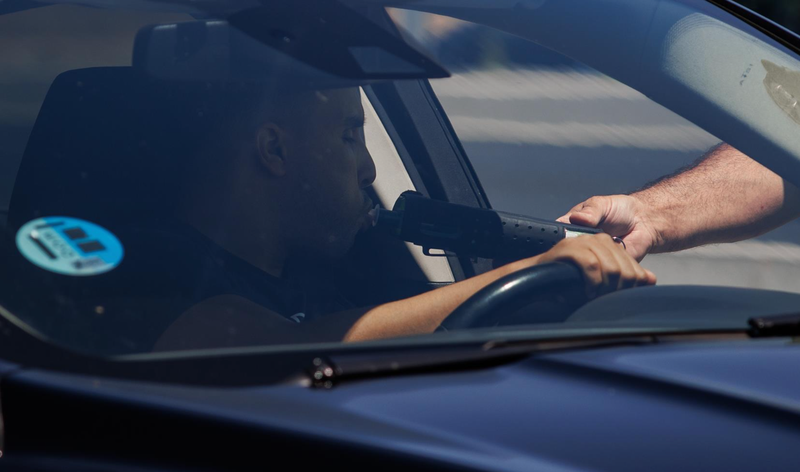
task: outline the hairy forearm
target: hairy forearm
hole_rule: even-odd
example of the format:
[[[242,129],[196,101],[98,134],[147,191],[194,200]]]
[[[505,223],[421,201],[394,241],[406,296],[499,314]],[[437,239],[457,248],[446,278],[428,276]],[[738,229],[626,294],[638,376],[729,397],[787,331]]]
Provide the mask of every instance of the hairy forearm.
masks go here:
[[[648,220],[657,234],[656,244],[651,252],[669,252],[705,244],[737,241],[753,237],[775,228],[795,218],[800,215],[800,193],[798,189],[755,161],[728,145],[723,144],[715,148],[689,169],[678,174],[661,180],[631,195],[644,203]]]
[[[539,259],[535,257],[507,265],[469,279],[429,292],[406,299],[381,305],[370,309],[355,323],[345,336],[344,341],[348,342],[413,335],[433,332],[450,313],[477,291],[495,281],[511,273],[536,264]]]

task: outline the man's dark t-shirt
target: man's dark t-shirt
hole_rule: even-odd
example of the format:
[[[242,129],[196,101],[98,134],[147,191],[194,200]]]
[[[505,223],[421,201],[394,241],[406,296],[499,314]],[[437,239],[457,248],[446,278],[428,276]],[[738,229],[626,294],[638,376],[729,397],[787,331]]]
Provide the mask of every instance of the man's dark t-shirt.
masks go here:
[[[177,321],[188,331],[199,327],[185,319],[188,313],[197,312],[198,307],[206,306],[205,312],[219,313],[220,326],[234,328],[223,321],[225,310],[236,311],[242,307],[241,303],[221,307],[218,303],[208,304],[221,296],[231,296],[251,302],[248,306],[266,309],[257,318],[274,327],[273,334],[264,344],[327,341],[339,340],[348,326],[338,327],[327,315],[353,309],[354,305],[338,292],[326,276],[299,276],[301,271],[286,269],[284,278],[272,276],[222,248],[197,230],[187,225],[169,224],[153,228],[135,230],[136,235],[127,241],[133,242],[128,253],[131,270],[145,277],[149,274],[151,280],[145,283],[154,286],[162,284],[166,287],[164,291],[172,301],[160,305],[159,327],[153,326],[156,336],[174,327]]]
[[[331,287],[318,280],[316,284],[305,281],[294,280],[290,271],[282,279],[267,273],[227,251],[193,228],[186,227],[180,232],[191,242],[192,252],[198,255],[199,269],[196,273],[194,303],[219,295],[238,295],[297,323],[305,323],[330,313],[351,309],[353,305]]]

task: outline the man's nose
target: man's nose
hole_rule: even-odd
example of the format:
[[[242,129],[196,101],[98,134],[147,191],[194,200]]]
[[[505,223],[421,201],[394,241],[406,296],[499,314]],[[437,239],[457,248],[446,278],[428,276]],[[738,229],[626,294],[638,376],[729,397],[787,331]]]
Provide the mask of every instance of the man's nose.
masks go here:
[[[363,151],[359,156],[358,175],[360,188],[364,188],[369,187],[376,180],[376,169],[375,164],[368,150],[365,147]]]

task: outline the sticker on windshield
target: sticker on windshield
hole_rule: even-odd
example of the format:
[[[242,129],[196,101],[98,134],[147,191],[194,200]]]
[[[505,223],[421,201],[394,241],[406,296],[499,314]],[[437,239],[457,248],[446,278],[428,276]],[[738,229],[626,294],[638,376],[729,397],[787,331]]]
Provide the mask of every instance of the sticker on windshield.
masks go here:
[[[773,100],[783,111],[787,115],[798,124],[800,124],[800,107],[797,106],[800,99],[800,72],[793,71],[766,60],[761,61],[767,73],[763,82],[770,96]]]
[[[32,263],[46,270],[56,273],[73,276],[89,276],[105,273],[117,267],[123,258],[124,251],[121,243],[114,235],[104,228],[84,220],[68,217],[45,217],[28,222],[17,231],[16,244],[21,254]]]

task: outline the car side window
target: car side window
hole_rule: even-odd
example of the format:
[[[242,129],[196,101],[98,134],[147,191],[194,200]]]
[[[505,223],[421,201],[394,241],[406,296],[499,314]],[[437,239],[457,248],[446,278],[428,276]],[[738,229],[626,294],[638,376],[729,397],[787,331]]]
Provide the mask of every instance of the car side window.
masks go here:
[[[471,162],[493,208],[553,220],[591,196],[634,192],[652,181],[692,164],[720,140],[635,90],[583,64],[524,39],[483,26],[427,13],[394,11],[394,17],[414,39],[454,74],[449,80],[430,81]],[[800,223],[794,222],[757,239],[734,244],[704,247],[672,254],[647,256],[643,265],[657,273],[661,284],[707,284],[800,291],[796,281],[800,275],[800,247],[793,242],[800,240]]]
[[[366,94],[362,90],[362,104],[365,114],[365,142],[376,167],[376,179],[372,186],[380,203],[383,208],[391,208],[402,192],[416,189],[403,162],[400,157],[396,148],[374,108]],[[437,257],[428,257],[424,255],[421,247],[408,243],[403,243],[408,252],[413,259],[414,263],[422,273],[427,281],[449,283],[454,281],[453,273],[446,259]],[[403,270],[403,266],[395,263],[394,272],[399,275]]]

